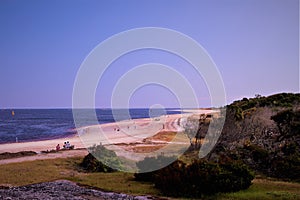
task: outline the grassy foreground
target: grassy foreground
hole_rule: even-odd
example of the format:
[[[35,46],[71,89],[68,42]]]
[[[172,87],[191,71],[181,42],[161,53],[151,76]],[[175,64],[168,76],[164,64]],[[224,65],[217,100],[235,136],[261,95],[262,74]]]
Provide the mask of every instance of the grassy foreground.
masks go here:
[[[158,190],[154,188],[152,184],[147,183],[135,182],[132,174],[120,172],[112,173],[85,173],[79,169],[78,170],[77,164],[81,162],[82,158],[76,157],[78,158],[67,158],[43,160],[39,160],[27,162],[7,164],[5,165],[0,165],[0,186],[18,186],[36,183],[56,180],[61,179],[66,179],[85,185],[99,188],[103,190],[127,193],[128,194],[147,194],[157,196],[161,196]],[[294,183],[270,180],[266,179],[255,179],[252,186],[246,190],[233,193],[221,194],[204,198],[207,199],[219,199],[223,200],[236,199],[247,199],[251,200],[258,199],[300,199],[300,183]]]

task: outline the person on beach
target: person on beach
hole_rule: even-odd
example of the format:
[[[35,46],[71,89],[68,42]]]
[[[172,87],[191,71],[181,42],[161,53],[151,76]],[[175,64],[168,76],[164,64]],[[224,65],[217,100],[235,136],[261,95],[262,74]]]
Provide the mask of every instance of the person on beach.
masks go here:
[[[60,144],[57,144],[56,149],[56,151],[59,151],[60,149]]]
[[[68,150],[71,146],[68,140],[66,143],[66,147]]]
[[[63,149],[68,149],[68,150],[76,148],[75,147],[75,146],[70,144],[69,140],[68,142],[67,140],[65,143],[64,141]]]

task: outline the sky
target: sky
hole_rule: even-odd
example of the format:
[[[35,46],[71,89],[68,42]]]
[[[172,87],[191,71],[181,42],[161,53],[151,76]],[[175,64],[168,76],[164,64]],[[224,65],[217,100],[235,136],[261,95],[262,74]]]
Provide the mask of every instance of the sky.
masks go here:
[[[105,1],[81,0],[25,0],[0,0],[0,108],[71,108],[74,83],[78,72],[83,62],[94,48],[102,42],[114,35],[134,28],[153,27],[159,27],[175,30],[188,36],[197,42],[204,48],[216,65],[223,80],[227,103],[246,97],[253,97],[256,93],[264,96],[281,92],[299,92],[299,0],[293,0],[163,0],[128,0],[124,1],[109,0]],[[200,103],[200,107],[210,107],[211,96],[204,78],[199,75],[188,62],[174,54],[156,49],[146,49],[131,52],[116,59],[107,69],[101,78],[95,92],[95,106],[102,108],[111,107],[112,91],[122,76],[135,67],[147,63],[160,63],[169,66],[187,79],[196,93],[196,98]],[[134,91],[129,99],[123,99],[131,107],[181,107],[176,92],[157,84],[146,84]],[[115,97],[123,100],[122,95]]]

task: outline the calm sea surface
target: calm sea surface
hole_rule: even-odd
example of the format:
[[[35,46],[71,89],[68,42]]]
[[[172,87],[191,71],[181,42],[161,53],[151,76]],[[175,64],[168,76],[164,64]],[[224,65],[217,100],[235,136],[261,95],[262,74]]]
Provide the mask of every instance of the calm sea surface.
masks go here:
[[[75,133],[74,128],[75,128],[72,111],[71,109],[5,109],[0,111],[0,143],[16,142],[16,138],[20,142],[50,139],[64,137]],[[125,114],[126,110],[118,109],[117,112],[119,114],[118,119],[124,120],[128,119],[132,119],[154,117],[166,114],[177,114],[182,113],[179,111],[174,111],[177,109],[168,109],[164,110],[156,109],[129,109],[130,116]],[[115,122],[111,109],[95,109],[99,124]],[[81,116],[83,120],[81,123],[82,126],[93,125],[92,120],[85,116],[86,110],[82,110]]]

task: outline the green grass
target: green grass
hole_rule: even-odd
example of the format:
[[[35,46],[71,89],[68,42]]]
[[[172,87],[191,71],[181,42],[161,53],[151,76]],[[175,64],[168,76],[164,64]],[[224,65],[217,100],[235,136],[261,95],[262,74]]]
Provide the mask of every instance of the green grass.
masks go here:
[[[133,174],[120,172],[115,172],[113,173],[91,173],[87,174],[81,173],[76,176],[68,178],[67,179],[81,184],[99,188],[106,191],[112,191],[125,193],[130,194],[139,195],[143,195],[147,194],[156,196],[160,194],[158,190],[154,188],[152,184],[148,183],[143,183],[134,181],[134,179]]]
[[[159,190],[155,189],[153,185],[149,183],[135,182],[133,174],[121,172],[109,173],[86,173],[80,170],[78,166],[82,159],[83,158],[64,158],[58,159],[40,160],[2,165],[0,165],[0,185],[18,186],[36,183],[56,180],[61,179],[65,179],[73,181],[83,185],[99,188],[103,190],[110,191],[120,192],[137,195],[144,194],[159,196],[160,194]],[[271,200],[300,199],[300,184],[266,179],[267,178],[256,178],[250,188],[246,190],[233,193],[219,194],[214,196],[206,197],[204,199],[237,200],[241,199],[244,200],[253,200],[262,199]]]
[[[276,199],[281,200],[300,199],[300,185],[299,183],[295,183],[279,181],[274,180],[262,179],[254,179],[252,186],[250,186],[250,188],[246,190],[233,193],[224,194],[220,194],[218,195],[218,199],[225,200],[241,200],[239,199],[246,200],[256,200],[260,199],[271,200]]]
[[[55,159],[41,160],[31,161],[19,163],[15,163],[0,165],[0,185],[4,185],[19,186],[36,183],[55,180],[59,179],[63,179],[67,177],[71,177],[78,173],[75,168],[76,164],[80,162],[81,158],[69,158],[67,159]]]
[[[66,158],[42,160],[31,161],[19,163],[13,163],[4,165],[0,165],[0,185],[7,186],[19,186],[43,182],[52,181],[60,179],[64,179],[76,182],[85,185],[102,189],[102,190],[109,191],[122,192],[130,194],[141,194],[158,195],[160,194],[158,190],[154,188],[152,184],[146,183],[135,182],[133,174],[121,172],[109,173],[86,173],[79,169],[78,165],[84,158],[77,158]]]

